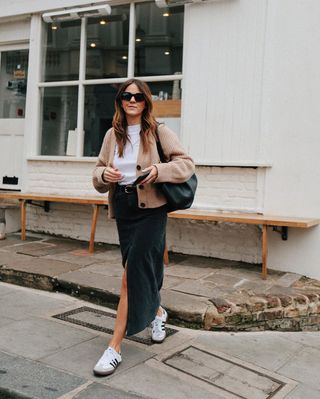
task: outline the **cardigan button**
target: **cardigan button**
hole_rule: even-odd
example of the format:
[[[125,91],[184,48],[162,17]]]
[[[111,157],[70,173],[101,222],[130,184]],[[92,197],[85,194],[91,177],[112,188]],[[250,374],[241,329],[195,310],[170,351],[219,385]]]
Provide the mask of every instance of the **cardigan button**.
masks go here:
[[[143,185],[139,185],[138,188],[142,190],[143,188],[144,190],[144,186]]]
[[[140,206],[143,208],[146,206],[145,203],[141,202],[143,203],[140,203]]]
[[[138,164],[136,168],[138,169],[136,170],[141,170],[141,166],[139,165]]]

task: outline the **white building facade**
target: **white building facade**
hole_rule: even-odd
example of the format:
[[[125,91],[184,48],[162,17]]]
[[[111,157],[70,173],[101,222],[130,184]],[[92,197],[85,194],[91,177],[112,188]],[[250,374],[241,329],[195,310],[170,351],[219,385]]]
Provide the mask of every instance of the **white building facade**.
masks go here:
[[[320,115],[320,54],[318,50],[320,4],[318,0],[214,0],[166,9],[158,8],[154,2],[132,1],[104,1],[58,0],[0,1],[0,189],[28,191],[42,193],[80,195],[95,194],[91,182],[91,175],[104,133],[111,124],[114,95],[120,83],[133,76],[147,80],[153,93],[157,120],[163,120],[178,133],[185,147],[196,161],[199,186],[194,206],[211,209],[257,212],[285,216],[320,218],[320,164],[318,160]],[[257,263],[261,263],[261,230],[256,226],[221,224],[168,220],[168,246],[172,251]],[[320,228],[316,227],[305,231],[290,228],[287,242],[276,231],[269,234],[268,267],[320,278]],[[89,237],[91,211],[88,207],[53,203],[50,212],[34,207],[28,208],[28,229],[82,239]],[[79,14],[79,18],[69,21],[44,19],[44,14],[106,4],[112,7],[105,15]],[[115,224],[101,213],[97,228],[96,241],[118,243]]]

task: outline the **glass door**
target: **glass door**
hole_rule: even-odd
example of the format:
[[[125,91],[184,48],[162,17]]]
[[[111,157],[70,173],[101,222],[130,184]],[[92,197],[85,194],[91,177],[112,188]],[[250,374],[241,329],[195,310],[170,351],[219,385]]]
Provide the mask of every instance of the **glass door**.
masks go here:
[[[1,49],[0,45],[0,189],[8,189],[17,190],[21,188],[21,182],[23,159],[23,147],[25,111],[28,65],[28,49]]]

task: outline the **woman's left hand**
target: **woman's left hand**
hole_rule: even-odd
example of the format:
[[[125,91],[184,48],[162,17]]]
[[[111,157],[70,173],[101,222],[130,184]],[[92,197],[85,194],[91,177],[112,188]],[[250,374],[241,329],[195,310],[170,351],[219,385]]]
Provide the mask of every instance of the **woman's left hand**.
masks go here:
[[[155,165],[148,167],[142,170],[142,173],[145,173],[149,171],[151,172],[148,175],[140,184],[150,184],[154,182],[158,176],[158,171]]]

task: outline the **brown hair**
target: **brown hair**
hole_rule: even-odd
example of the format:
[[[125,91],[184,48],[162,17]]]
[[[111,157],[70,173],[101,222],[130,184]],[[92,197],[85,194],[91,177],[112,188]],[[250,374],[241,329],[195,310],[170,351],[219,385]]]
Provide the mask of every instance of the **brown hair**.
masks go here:
[[[132,84],[136,85],[145,98],[145,107],[141,116],[141,127],[140,136],[143,148],[143,152],[147,152],[149,150],[151,143],[150,137],[156,137],[157,122],[156,121],[152,114],[153,105],[152,104],[152,95],[149,86],[144,82],[140,80],[132,78],[122,84],[119,89],[115,99],[115,108],[116,110],[114,115],[112,124],[116,138],[116,140],[118,147],[119,157],[123,157],[124,147],[129,140],[127,128],[127,121],[125,113],[122,107],[121,96],[128,86]]]

